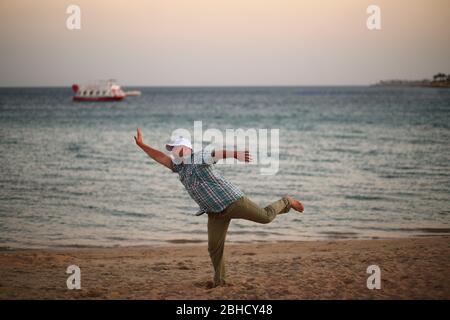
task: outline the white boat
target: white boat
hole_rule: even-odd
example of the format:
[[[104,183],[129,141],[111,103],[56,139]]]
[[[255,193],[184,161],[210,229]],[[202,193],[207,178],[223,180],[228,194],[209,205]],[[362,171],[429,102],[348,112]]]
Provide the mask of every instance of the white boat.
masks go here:
[[[76,101],[119,101],[125,98],[127,95],[115,81],[111,79],[112,80],[103,81],[97,84],[83,85],[73,84],[72,89],[74,93],[73,100]]]

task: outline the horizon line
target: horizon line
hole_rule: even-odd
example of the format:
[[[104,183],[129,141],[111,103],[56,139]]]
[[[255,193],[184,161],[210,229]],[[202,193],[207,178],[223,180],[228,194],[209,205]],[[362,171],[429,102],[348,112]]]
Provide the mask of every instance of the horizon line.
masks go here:
[[[376,84],[319,84],[315,84],[287,85],[148,85],[124,84],[119,82],[117,83],[123,87],[135,87],[158,88],[240,88],[238,87],[247,88],[262,88],[285,87],[366,87],[373,86]],[[64,88],[71,88],[72,85],[39,85],[7,86],[0,85],[0,88]],[[95,82],[90,83],[85,84],[95,84]]]

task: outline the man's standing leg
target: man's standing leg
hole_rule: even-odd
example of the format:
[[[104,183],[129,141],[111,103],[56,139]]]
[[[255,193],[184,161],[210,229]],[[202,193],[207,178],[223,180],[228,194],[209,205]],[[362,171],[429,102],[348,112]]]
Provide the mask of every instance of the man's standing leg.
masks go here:
[[[225,281],[225,273],[224,250],[224,246],[227,232],[230,221],[230,219],[226,217],[220,216],[218,214],[210,213],[208,216],[208,249],[214,269],[215,273],[214,278],[214,286],[224,285]]]

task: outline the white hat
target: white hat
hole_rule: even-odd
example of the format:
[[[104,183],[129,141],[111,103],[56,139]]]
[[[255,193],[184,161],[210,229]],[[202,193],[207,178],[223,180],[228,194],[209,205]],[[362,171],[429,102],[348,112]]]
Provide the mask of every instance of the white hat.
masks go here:
[[[180,146],[184,146],[189,148],[192,149],[192,147],[191,142],[187,139],[183,137],[179,136],[173,140],[173,142],[166,144],[166,148],[169,152],[170,151],[174,148],[172,147]]]

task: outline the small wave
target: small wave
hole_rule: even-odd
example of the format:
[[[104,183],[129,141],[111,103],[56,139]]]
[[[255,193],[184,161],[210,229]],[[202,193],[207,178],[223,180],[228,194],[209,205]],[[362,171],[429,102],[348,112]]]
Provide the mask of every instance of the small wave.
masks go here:
[[[361,154],[361,151],[359,150],[354,149],[336,148],[331,148],[329,149],[325,149],[322,151],[331,152],[343,153],[356,154]]]
[[[79,144],[75,143],[69,143],[69,144],[66,149],[66,150],[76,153],[78,153],[82,148]]]
[[[328,137],[334,138],[347,140],[348,139],[364,139],[367,137],[364,135],[351,135],[339,134],[335,134],[337,135],[332,135]]]
[[[428,238],[431,237],[440,237],[443,235],[441,234],[415,234],[414,237]]]
[[[338,163],[341,161],[337,159],[333,159],[329,158],[331,159],[311,159],[312,162],[327,163]]]
[[[189,239],[169,239],[171,240],[166,240],[166,242],[175,244],[179,244],[196,243],[200,243],[207,242],[203,240]]]
[[[364,155],[372,156],[380,154],[380,151],[378,150],[369,150],[365,152],[364,151]]]
[[[321,234],[326,236],[330,238],[341,239],[354,239],[359,238],[359,233],[353,232],[348,231],[348,232],[329,231],[328,231],[320,231],[322,232],[318,232],[318,234]]]
[[[403,171],[396,173],[392,173],[380,174],[379,176],[382,178],[388,179],[405,178],[424,177],[424,176],[429,177],[449,177],[450,173],[444,172],[432,173],[434,172],[428,172],[408,171]]]
[[[78,205],[78,206],[83,208],[86,210],[92,210],[98,212],[102,214],[110,214],[114,216],[124,216],[142,218],[149,218],[154,216],[154,214],[150,213],[144,213],[128,211],[116,209],[111,209],[103,207],[98,207],[94,205]]]
[[[248,230],[250,231],[242,230],[235,230],[233,231],[228,231],[228,234],[231,235],[243,235],[247,234],[263,236],[274,235],[285,235],[282,233],[271,231],[262,231]]]
[[[79,153],[78,153],[74,156],[79,159],[83,159],[88,158],[88,155]]]
[[[418,230],[427,233],[443,233],[447,234],[450,233],[450,228],[418,228]]]
[[[392,232],[404,232],[411,233],[420,232],[424,233],[441,234],[450,234],[450,228],[403,228],[381,227],[373,227],[353,226],[352,229],[363,230],[379,231]]]
[[[52,244],[51,247],[52,248],[74,249],[91,249],[104,248],[108,248],[112,246],[103,245],[105,246],[100,245],[96,245],[80,244]]]
[[[3,251],[13,251],[18,250],[11,247],[4,246],[0,246],[0,252]]]
[[[379,176],[382,178],[387,179],[394,179],[401,178],[404,176],[400,174],[383,174]]]
[[[0,144],[3,145],[17,145],[18,143],[18,141],[16,140],[0,140]]]
[[[358,195],[349,195],[345,196],[346,199],[357,200],[370,200],[368,201],[377,200],[386,200],[386,198],[378,196],[359,195]]]
[[[149,218],[153,216],[153,214],[149,213],[142,213],[126,211],[118,210],[106,210],[109,211],[112,215],[119,216],[123,216],[141,218]]]
[[[106,237],[105,239],[115,241],[125,241],[129,240],[128,238],[116,236],[108,236],[110,237]]]
[[[356,221],[363,222],[380,222],[380,219],[378,218],[366,218],[359,216],[358,217],[356,220],[355,217],[349,216],[350,217],[340,216],[335,216],[337,217],[333,217],[332,220],[337,221],[347,221],[352,222]],[[299,220],[302,221],[304,220]]]

